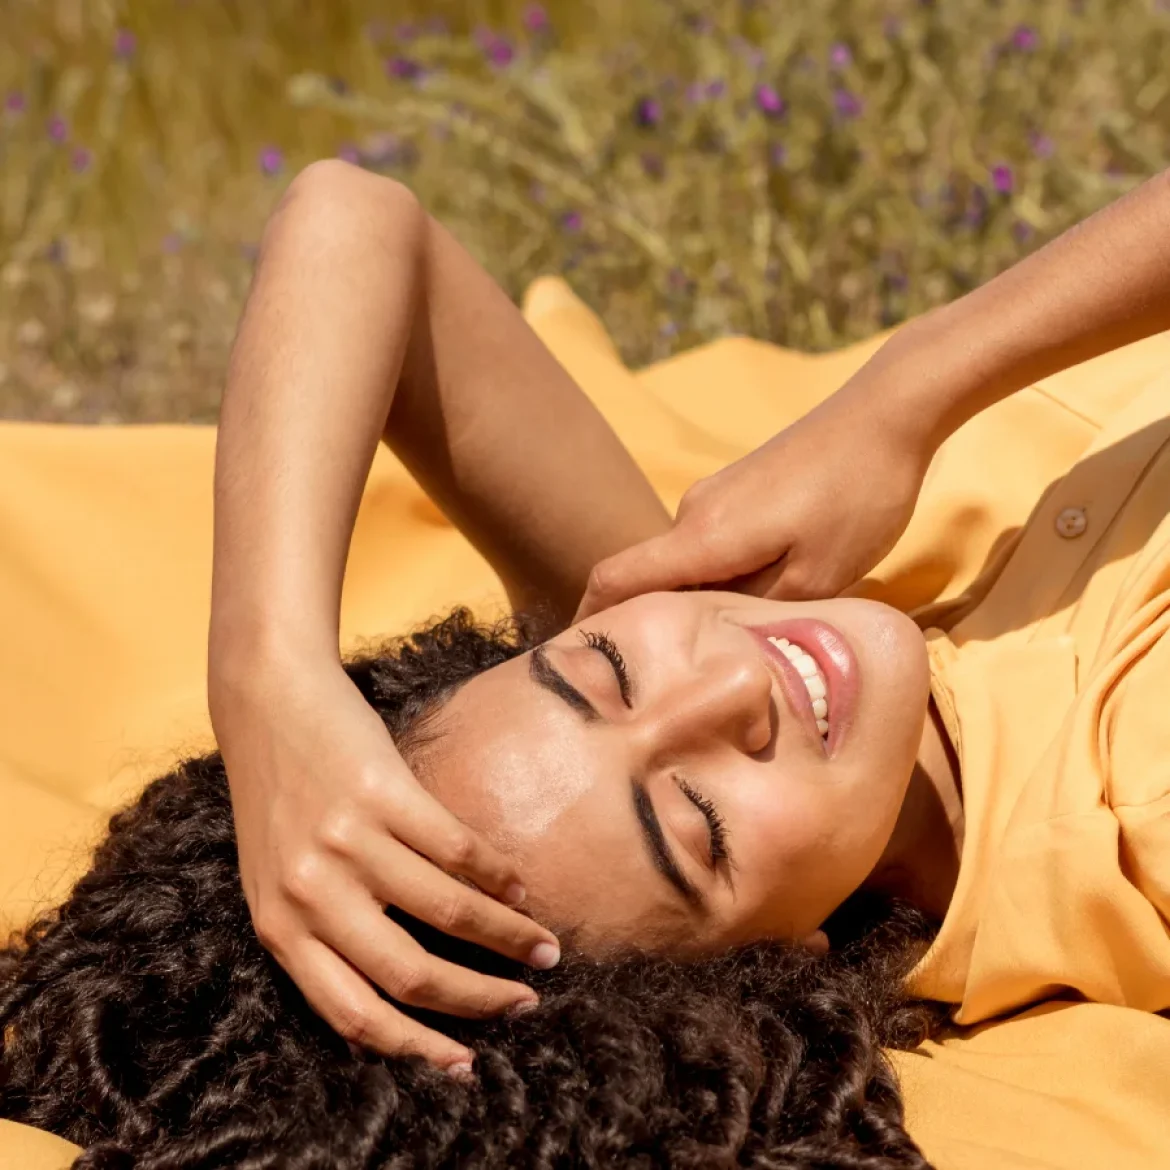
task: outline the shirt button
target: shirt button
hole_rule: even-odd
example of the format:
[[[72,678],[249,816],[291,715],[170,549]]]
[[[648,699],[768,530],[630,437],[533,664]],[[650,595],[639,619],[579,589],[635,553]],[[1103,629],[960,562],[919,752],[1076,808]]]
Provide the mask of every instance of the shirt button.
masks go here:
[[[1069,507],[1062,510],[1055,519],[1055,527],[1058,534],[1063,538],[1072,539],[1079,537],[1087,530],[1087,517],[1084,509],[1077,507]]]

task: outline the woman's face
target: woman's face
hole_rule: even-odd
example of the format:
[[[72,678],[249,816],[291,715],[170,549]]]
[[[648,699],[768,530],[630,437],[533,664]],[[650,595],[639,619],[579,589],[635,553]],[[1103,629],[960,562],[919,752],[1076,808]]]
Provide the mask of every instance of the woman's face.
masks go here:
[[[528,892],[528,908],[555,929],[575,928],[577,944],[598,952],[630,945],[688,955],[764,938],[810,939],[828,916],[869,876],[890,839],[920,745],[929,691],[925,642],[911,619],[879,603],[854,598],[786,604],[706,591],[645,595],[598,614],[530,652],[472,679],[446,705],[419,767],[436,797],[515,860]],[[815,721],[826,710],[827,738]]]

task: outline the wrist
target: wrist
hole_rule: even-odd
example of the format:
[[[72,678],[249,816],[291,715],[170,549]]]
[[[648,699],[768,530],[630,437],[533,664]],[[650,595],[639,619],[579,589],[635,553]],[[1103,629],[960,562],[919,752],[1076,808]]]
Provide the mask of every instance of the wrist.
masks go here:
[[[327,623],[314,624],[294,617],[281,618],[274,610],[250,614],[216,612],[215,606],[209,628],[207,670],[208,701],[214,725],[244,704],[271,691],[274,683],[284,677],[341,668],[337,629]]]
[[[842,394],[860,404],[873,424],[927,461],[955,430],[993,400],[999,362],[993,341],[983,333],[968,297],[933,310],[903,325],[841,390]]]

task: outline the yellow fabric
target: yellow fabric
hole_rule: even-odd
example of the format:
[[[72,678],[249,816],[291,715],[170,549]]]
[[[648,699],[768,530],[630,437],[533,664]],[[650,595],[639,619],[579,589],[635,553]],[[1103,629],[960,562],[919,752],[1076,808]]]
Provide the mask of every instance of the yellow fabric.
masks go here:
[[[0,1167],[8,1170],[64,1170],[71,1165],[79,1152],[78,1147],[51,1134],[26,1125],[0,1119]]]
[[[1088,1003],[1049,1002],[1007,1019],[975,1027],[958,1039],[927,1043],[919,1053],[892,1052],[904,1095],[907,1128],[939,1170],[1159,1170],[1170,1164],[1170,1021],[1128,1008]]]
[[[1166,557],[1158,564],[1155,511],[1170,498],[1158,448],[1170,338],[1159,336],[1030,388],[972,420],[938,452],[905,538],[857,592],[900,605],[929,629],[935,691],[962,756],[970,834],[954,908],[918,976],[976,1017],[1035,998],[1046,986],[1075,987],[1108,1003],[1153,1007],[1166,983],[1165,905],[1169,854],[1157,817],[1170,752],[1158,718],[1156,669],[1166,694],[1166,654],[1146,645],[1158,627]],[[213,429],[200,427],[93,428],[0,424],[0,849],[0,930],[17,925],[64,896],[110,811],[181,756],[211,746],[203,680],[210,574]],[[905,1083],[911,1131],[943,1170],[1012,1167],[1146,1167],[1170,1112],[1170,1023],[1129,1007],[1067,1004],[1042,1008],[895,1060]],[[599,321],[560,281],[546,279],[529,290],[524,311],[535,328],[604,412],[672,508],[688,484],[752,449],[836,388],[882,342],[880,338],[819,358],[740,338],[718,341],[635,374],[625,369]],[[341,645],[347,650],[465,602],[486,610],[503,607],[503,593],[489,568],[427,500],[388,451],[379,450],[362,503],[345,581]],[[1074,541],[1055,535],[1052,517],[1070,504],[1087,508],[1088,530]],[[0,1131],[0,1166],[13,1160]]]

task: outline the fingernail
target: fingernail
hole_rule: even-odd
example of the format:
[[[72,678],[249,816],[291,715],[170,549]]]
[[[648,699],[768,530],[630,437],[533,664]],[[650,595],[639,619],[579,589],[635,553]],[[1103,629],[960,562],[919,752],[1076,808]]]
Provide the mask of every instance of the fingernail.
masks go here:
[[[526,891],[523,885],[516,883],[512,883],[506,889],[504,895],[504,900],[506,904],[512,907],[517,907],[524,903],[526,896]]]
[[[471,1062],[461,1061],[448,1066],[447,1071],[454,1079],[462,1081],[471,1081],[473,1078],[473,1071]]]
[[[525,998],[516,1002],[506,1010],[505,1015],[511,1017],[519,1016],[532,1011],[539,1006],[539,1000],[535,998]]]
[[[532,950],[528,960],[530,965],[539,969],[549,969],[557,965],[560,959],[560,947],[548,942],[540,942]]]

